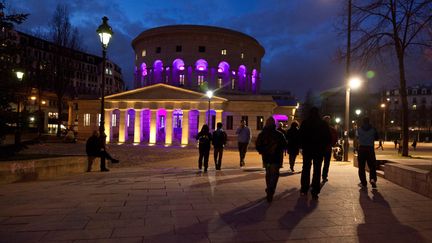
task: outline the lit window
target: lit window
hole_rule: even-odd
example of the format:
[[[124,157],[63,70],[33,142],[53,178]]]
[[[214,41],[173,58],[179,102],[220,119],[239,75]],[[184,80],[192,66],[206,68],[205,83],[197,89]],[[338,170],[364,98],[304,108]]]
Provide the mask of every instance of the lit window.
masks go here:
[[[227,50],[226,49],[222,49],[221,51],[221,55],[227,55]]]
[[[244,53],[241,53],[241,59],[244,59]]]
[[[84,118],[83,123],[84,126],[90,126],[90,115],[91,114],[88,113],[84,114]]]
[[[234,90],[235,88],[235,79],[232,79],[231,82],[231,89]]]
[[[180,74],[182,75],[179,75],[179,83],[180,85],[184,85],[185,81],[185,77],[184,74]]]
[[[218,87],[221,88],[222,86],[222,78],[218,78]]]
[[[201,86],[204,82],[204,76],[202,75],[198,75],[198,86]]]
[[[131,126],[130,125],[130,116],[131,115],[127,114],[127,120],[126,118],[127,127]]]
[[[112,114],[112,126],[115,127],[117,126],[117,115],[116,114]]]
[[[101,114],[98,113],[97,116],[97,124],[99,127],[101,120]]]
[[[146,55],[146,50],[145,49],[141,51],[143,52],[141,53],[142,57],[145,57]]]

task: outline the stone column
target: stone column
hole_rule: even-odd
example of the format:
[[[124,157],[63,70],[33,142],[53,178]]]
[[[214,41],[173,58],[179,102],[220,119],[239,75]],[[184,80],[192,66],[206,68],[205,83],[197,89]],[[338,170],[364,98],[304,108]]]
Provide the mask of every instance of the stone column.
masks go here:
[[[149,143],[151,144],[155,144],[156,142],[156,128],[157,110],[155,109],[151,109],[150,112],[150,132]]]
[[[173,114],[173,110],[169,109],[167,109],[166,112],[165,134],[165,143],[166,145],[170,145],[172,144],[173,126],[173,120],[172,118]]]
[[[189,135],[189,110],[183,110],[182,123],[182,135],[181,144],[184,145],[188,145]]]
[[[106,137],[106,141],[107,143],[111,141],[111,130],[112,110],[106,109],[105,108],[105,113],[104,126]]]
[[[142,110],[140,109],[136,109],[135,112],[134,133],[134,143],[140,143],[142,140],[142,118],[141,113],[142,115]]]
[[[207,120],[206,114],[207,110],[200,110],[199,113],[199,118],[198,131],[200,131],[202,127],[206,122],[206,118]]]
[[[215,126],[216,128],[216,124],[219,122],[222,122],[222,114],[223,110],[216,110],[216,115],[215,122],[216,122]]]
[[[73,118],[73,105],[69,104],[68,107],[68,128],[74,124],[73,121],[74,123],[72,116]],[[38,102],[41,102],[39,99]],[[38,117],[39,119],[41,118],[39,117]]]
[[[120,143],[124,143],[127,139],[127,121],[128,115],[127,117],[128,111],[127,109],[120,109],[120,114],[119,131],[119,141]]]

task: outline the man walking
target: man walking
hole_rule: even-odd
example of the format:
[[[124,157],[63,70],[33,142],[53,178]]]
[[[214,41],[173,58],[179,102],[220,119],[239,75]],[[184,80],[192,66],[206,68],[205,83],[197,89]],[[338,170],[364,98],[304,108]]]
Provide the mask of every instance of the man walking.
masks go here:
[[[241,123],[240,127],[238,127],[236,131],[238,143],[238,147],[240,158],[240,167],[246,166],[245,165],[245,161],[244,161],[248,146],[251,140],[251,132],[249,128],[247,125],[245,120],[242,120]]]
[[[214,156],[215,166],[216,170],[221,170],[222,159],[224,147],[226,144],[227,139],[227,135],[225,131],[222,129],[223,125],[221,122],[218,122],[216,131],[213,132],[213,138],[212,142],[214,150]]]
[[[320,192],[321,187],[320,183],[321,167],[323,159],[327,146],[331,142],[331,137],[329,127],[327,123],[321,119],[319,112],[317,107],[312,107],[308,118],[303,121],[300,127],[300,133],[301,145],[303,153],[303,168],[301,176],[301,195],[307,195],[311,184],[311,192],[313,199],[318,199],[318,195]],[[312,185],[310,181],[310,170],[313,162],[313,172]]]
[[[287,145],[285,137],[281,132],[276,129],[275,121],[273,117],[269,117],[266,121],[265,126],[262,131],[258,136],[256,143],[256,149],[262,156],[263,165],[266,170],[266,188],[267,200],[269,203],[273,201],[273,196],[275,192],[279,176],[279,172],[282,162],[284,154],[284,151]]]
[[[361,127],[357,129],[357,135],[359,143],[358,158],[358,173],[360,181],[359,186],[363,188],[367,187],[366,175],[365,170],[366,163],[367,163],[369,170],[370,183],[374,189],[376,186],[377,178],[376,171],[376,159],[374,149],[374,141],[378,139],[378,134],[375,128],[370,125],[370,122],[368,117],[363,118],[363,123]]]
[[[335,128],[330,125],[331,120],[330,116],[325,116],[324,115],[323,120],[328,124],[331,137],[331,139],[330,143],[327,144],[326,149],[324,156],[324,161],[322,173],[322,180],[323,182],[327,182],[328,180],[328,175],[331,158],[332,153],[332,149],[333,147],[337,142],[338,137],[337,132]]]

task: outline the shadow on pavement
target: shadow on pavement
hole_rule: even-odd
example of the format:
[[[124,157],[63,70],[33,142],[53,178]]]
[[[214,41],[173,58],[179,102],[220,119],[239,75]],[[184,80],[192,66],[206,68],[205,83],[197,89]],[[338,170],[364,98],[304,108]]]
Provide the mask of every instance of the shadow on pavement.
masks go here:
[[[365,223],[358,225],[357,232],[359,243],[382,242],[409,242],[422,243],[426,241],[416,230],[406,225],[401,224],[392,212],[391,206],[377,190],[372,190],[372,198],[370,198],[367,191],[361,189],[359,199],[360,205],[363,211]]]

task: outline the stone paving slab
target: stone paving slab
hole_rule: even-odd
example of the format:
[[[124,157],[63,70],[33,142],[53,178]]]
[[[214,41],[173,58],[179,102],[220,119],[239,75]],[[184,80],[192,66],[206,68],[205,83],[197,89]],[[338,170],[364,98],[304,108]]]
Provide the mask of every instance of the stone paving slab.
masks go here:
[[[216,172],[211,165],[209,173],[196,173],[196,156],[131,167],[112,168],[109,173],[93,172],[65,177],[57,180],[17,183],[0,186],[0,242],[326,242],[417,242],[432,242],[432,200],[380,178],[378,182],[378,190],[361,190],[357,187],[358,179],[356,169],[349,163],[332,162],[328,182],[323,187],[318,202],[299,195],[300,173],[289,173],[285,167],[282,171],[274,201],[269,205],[265,200],[264,173],[260,167],[260,159],[256,153],[249,153],[246,160],[247,168],[238,168],[237,152],[227,151],[224,155],[224,169]],[[295,167],[300,170],[300,164]]]

